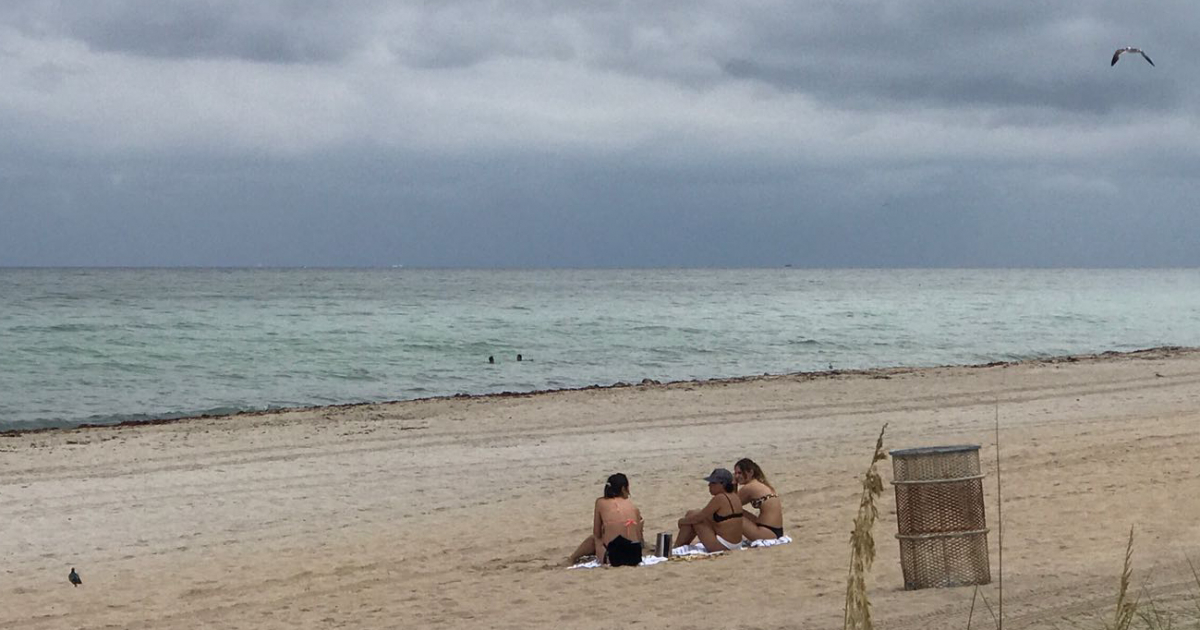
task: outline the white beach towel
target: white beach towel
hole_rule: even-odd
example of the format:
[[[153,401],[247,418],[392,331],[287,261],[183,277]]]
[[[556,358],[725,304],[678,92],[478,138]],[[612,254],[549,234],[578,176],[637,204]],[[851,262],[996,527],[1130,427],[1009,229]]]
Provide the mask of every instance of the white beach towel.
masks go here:
[[[671,552],[671,556],[676,557],[694,555],[702,555],[707,553],[705,548],[702,543],[697,542],[697,544],[674,547]]]
[[[700,541],[693,544],[676,547],[672,550],[672,557],[695,556],[706,556],[723,554],[726,550],[720,550],[710,553]],[[775,546],[792,542],[790,536],[784,536],[776,539],[762,539],[743,544],[742,548],[750,547],[754,548]],[[650,566],[668,561],[668,558],[656,556],[643,556],[642,561],[638,566]],[[574,569],[589,569],[602,567],[596,559],[584,561],[567,568]]]
[[[709,552],[701,542],[697,542],[691,545],[687,545],[674,548],[672,552],[672,556],[705,555],[712,555],[715,553],[722,553],[726,550],[718,550],[715,552]],[[743,541],[742,548],[751,547],[768,547],[793,542],[789,536],[784,536],[776,539],[763,539],[747,542]]]
[[[593,556],[590,560],[578,563],[568,568],[571,569],[591,569],[598,568],[602,566]],[[668,559],[664,557],[654,556],[643,556],[641,561],[638,566],[651,566],[662,562],[666,562]]]
[[[710,552],[701,541],[693,544],[676,547],[672,550],[672,556],[714,555],[724,553],[727,549],[720,549]],[[742,547],[735,547],[735,549],[744,548],[744,542]]]

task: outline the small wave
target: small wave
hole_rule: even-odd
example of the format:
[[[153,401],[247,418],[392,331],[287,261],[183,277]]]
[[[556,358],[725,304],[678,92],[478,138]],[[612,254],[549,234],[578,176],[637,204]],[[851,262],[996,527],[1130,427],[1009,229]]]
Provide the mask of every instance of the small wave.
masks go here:
[[[361,368],[350,368],[350,369],[338,371],[324,371],[320,375],[340,380],[357,381],[377,381],[381,379],[368,370]]]
[[[1097,324],[1104,322],[1099,318],[1077,313],[1059,313],[1048,316],[1050,320],[1059,323],[1074,323]]]
[[[453,351],[454,345],[452,342],[404,342],[397,345],[399,351],[416,351],[420,352],[427,351],[432,351],[442,353]],[[479,349],[483,349],[489,346],[485,345],[481,345]]]
[[[264,407],[218,406],[204,409],[173,411],[157,413],[96,414],[74,419],[52,418],[40,418],[24,421],[0,421],[0,433],[7,432],[90,426],[149,423],[174,421],[183,418],[230,415],[242,412],[263,410]]]
[[[90,332],[97,332],[112,326],[92,324],[53,324],[51,325],[19,325],[11,328],[9,332],[29,334],[30,333],[67,333]]]
[[[38,349],[44,355],[68,355],[77,357],[96,359],[105,359],[110,355],[99,348],[89,348],[77,345],[63,344]],[[66,366],[69,367],[85,367],[83,366]]]
[[[211,329],[216,328],[212,325],[207,323],[194,321],[182,321],[166,325],[160,326],[163,329],[178,331],[191,330],[198,330]]]

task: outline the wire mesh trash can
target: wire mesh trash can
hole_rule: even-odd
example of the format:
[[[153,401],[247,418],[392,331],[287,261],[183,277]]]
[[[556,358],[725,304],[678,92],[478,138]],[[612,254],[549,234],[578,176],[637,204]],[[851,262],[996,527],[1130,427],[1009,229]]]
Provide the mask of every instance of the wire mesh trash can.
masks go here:
[[[906,590],[990,583],[990,572],[983,493],[983,475],[980,470],[978,445],[962,445],[894,450],[889,452],[893,462],[893,483],[896,493],[898,533],[901,561]]]

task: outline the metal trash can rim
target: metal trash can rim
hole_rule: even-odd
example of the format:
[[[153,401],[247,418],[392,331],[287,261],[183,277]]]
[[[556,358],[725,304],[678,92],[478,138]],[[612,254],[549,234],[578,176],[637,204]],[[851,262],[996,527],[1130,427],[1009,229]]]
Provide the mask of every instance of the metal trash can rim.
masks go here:
[[[932,484],[943,485],[968,482],[985,478],[987,474],[980,474],[972,476],[941,479],[909,480],[894,480],[889,483],[894,486],[907,485],[928,485]]]
[[[965,531],[943,532],[935,532],[920,534],[910,534],[908,535],[896,534],[895,537],[901,540],[924,540],[940,538],[958,538],[990,533],[990,529],[984,527],[984,529]]]
[[[980,445],[955,445],[951,446],[924,447],[893,450],[889,451],[889,455],[893,457],[903,457],[933,455],[961,452],[976,451],[980,449]]]

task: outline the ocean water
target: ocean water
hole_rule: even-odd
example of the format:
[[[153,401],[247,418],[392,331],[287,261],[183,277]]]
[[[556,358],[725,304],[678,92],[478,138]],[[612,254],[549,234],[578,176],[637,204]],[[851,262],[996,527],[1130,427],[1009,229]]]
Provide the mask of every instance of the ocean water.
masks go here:
[[[1171,345],[1200,346],[1200,270],[610,270],[0,269],[0,430],[96,423],[273,408],[600,385],[655,379],[660,381],[872,367],[960,364]]]

